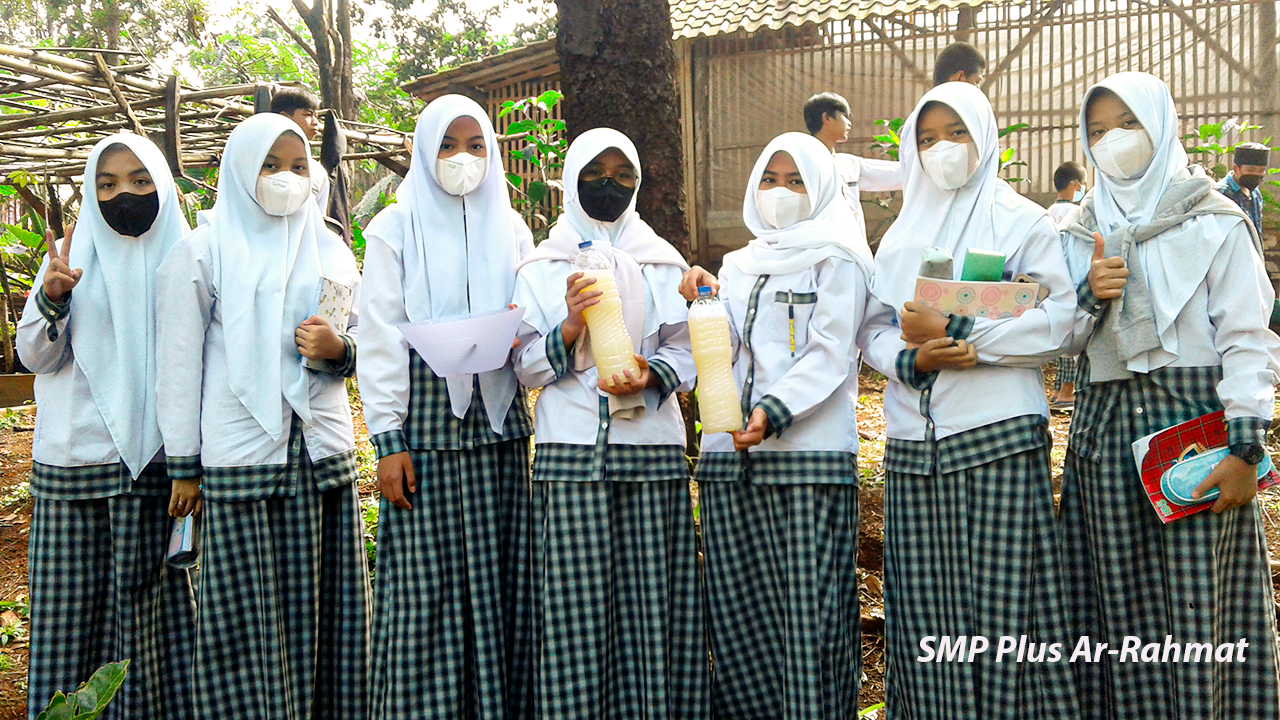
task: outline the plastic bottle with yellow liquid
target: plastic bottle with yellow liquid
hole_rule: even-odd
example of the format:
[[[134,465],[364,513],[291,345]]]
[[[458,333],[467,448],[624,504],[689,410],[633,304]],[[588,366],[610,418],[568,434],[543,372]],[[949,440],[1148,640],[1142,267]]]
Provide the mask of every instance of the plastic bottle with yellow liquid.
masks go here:
[[[622,310],[622,302],[618,292],[615,276],[608,258],[601,252],[593,248],[590,240],[579,243],[579,253],[573,262],[574,270],[594,280],[594,284],[587,287],[584,291],[599,291],[603,293],[598,303],[585,309],[582,313],[590,335],[591,349],[599,377],[606,380],[607,385],[614,385],[611,377],[615,374],[622,378],[624,371],[631,370],[633,379],[639,375],[639,368],[634,356],[634,344],[625,326]]]
[[[732,361],[732,349],[728,315],[722,303],[711,295],[711,288],[698,287],[698,299],[694,301],[689,311],[688,322],[692,351],[698,374],[697,394],[702,433],[739,431],[743,429],[739,392],[733,376]]]

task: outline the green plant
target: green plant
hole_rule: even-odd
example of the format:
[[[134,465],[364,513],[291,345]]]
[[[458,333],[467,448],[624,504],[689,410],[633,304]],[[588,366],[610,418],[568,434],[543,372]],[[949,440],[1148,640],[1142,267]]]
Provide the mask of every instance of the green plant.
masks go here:
[[[130,660],[104,665],[87,681],[79,686],[76,692],[69,696],[65,695],[60,691],[55,693],[48,706],[37,716],[37,720],[93,720],[103,714],[123,683]]]
[[[16,667],[16,662],[9,654],[0,654],[0,672],[6,672],[12,670]]]
[[[30,486],[29,482],[25,481],[14,486],[7,495],[0,499],[0,507],[9,507],[22,504],[30,500]],[[0,603],[0,612],[4,606]]]
[[[370,576],[370,583],[372,584],[376,567],[377,533],[380,507],[379,496],[375,494],[373,497],[362,502],[362,511],[365,527],[364,535],[367,557],[367,563]]]
[[[885,708],[886,704],[882,702],[864,709],[859,712],[858,717],[868,717],[873,713]]]
[[[1185,149],[1188,154],[1205,156],[1209,164],[1206,168],[1215,179],[1223,179],[1231,168],[1229,163],[1231,156],[1239,145],[1251,141],[1244,134],[1263,129],[1257,125],[1240,125],[1237,119],[1233,118],[1219,123],[1205,123],[1200,125],[1195,132],[1182,136],[1183,141],[1188,140],[1197,143]],[[1280,180],[1267,180],[1262,194],[1264,205],[1274,211],[1280,211]],[[1260,142],[1274,151],[1280,150],[1280,146],[1271,147],[1272,137],[1267,137]],[[1237,133],[1235,142],[1224,145],[1224,140],[1233,132]],[[1268,175],[1280,174],[1280,168],[1272,168],[1267,171]]]
[[[26,631],[25,622],[29,618],[30,608],[29,603],[26,597],[21,597],[14,601],[0,601],[0,647],[7,647],[24,636]]]
[[[513,159],[528,162],[537,170],[538,178],[528,180],[514,173],[507,173],[506,178],[516,194],[512,203],[534,230],[536,235],[550,227],[562,211],[562,205],[543,202],[550,198],[552,189],[563,191],[563,186],[559,178],[568,146],[564,121],[551,116],[554,108],[564,96],[558,90],[548,90],[541,95],[502,103],[498,118],[514,113],[524,116],[511,123],[506,130],[507,137],[523,135],[526,144],[519,150],[508,151]]]
[[[0,431],[7,431],[27,424],[27,415],[13,408],[9,408],[0,413]]]

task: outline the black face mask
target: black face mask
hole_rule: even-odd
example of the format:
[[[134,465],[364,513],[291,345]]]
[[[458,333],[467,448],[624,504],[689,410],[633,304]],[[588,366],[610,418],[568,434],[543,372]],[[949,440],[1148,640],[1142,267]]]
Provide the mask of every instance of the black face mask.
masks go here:
[[[150,229],[158,216],[159,205],[157,192],[153,191],[145,195],[123,192],[107,201],[99,203],[101,214],[107,225],[122,236],[139,237]]]
[[[1237,183],[1243,188],[1250,190],[1256,189],[1260,184],[1263,178],[1262,175],[1256,175],[1250,174],[1248,175],[1242,175],[1236,178]]]
[[[579,180],[578,189],[580,202],[584,210],[592,219],[602,222],[614,222],[626,211],[635,192],[635,188],[622,186],[610,177],[603,177],[592,181]]]

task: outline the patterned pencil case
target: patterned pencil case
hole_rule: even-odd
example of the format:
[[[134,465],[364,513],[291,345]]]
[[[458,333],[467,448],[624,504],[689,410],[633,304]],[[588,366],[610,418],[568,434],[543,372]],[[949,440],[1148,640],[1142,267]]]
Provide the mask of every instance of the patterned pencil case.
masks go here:
[[[1161,478],[1161,490],[1169,502],[1183,506],[1193,505],[1215,500],[1219,494],[1219,489],[1213,488],[1197,499],[1191,497],[1192,492],[1207,478],[1212,471],[1229,453],[1229,449],[1224,447],[1181,458],[1164,472]],[[1257,475],[1259,479],[1266,477],[1273,467],[1269,453],[1265,453],[1263,460],[1257,466]]]

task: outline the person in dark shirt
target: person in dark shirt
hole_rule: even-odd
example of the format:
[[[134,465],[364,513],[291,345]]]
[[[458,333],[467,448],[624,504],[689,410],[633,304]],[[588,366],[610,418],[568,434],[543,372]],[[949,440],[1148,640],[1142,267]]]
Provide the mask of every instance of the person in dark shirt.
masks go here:
[[[1235,148],[1233,159],[1233,167],[1226,177],[1217,184],[1217,190],[1239,205],[1249,218],[1255,230],[1261,235],[1262,194],[1258,188],[1267,172],[1269,160],[1269,148],[1259,143],[1250,142],[1239,145]]]

